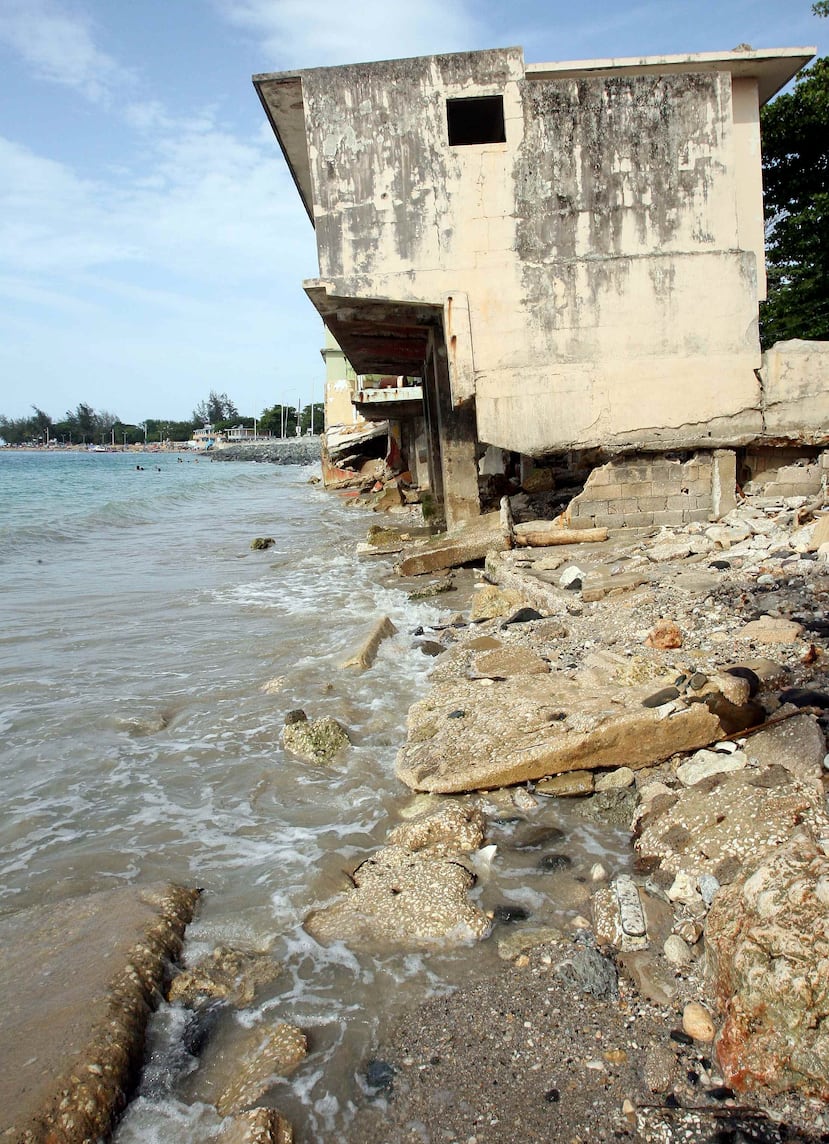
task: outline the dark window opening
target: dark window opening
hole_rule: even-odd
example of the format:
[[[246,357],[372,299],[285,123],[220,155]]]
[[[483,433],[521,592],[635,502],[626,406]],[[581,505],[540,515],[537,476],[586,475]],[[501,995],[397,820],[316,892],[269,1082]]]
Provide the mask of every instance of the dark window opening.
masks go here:
[[[447,100],[447,113],[449,144],[453,146],[506,142],[503,103],[503,96],[489,96]]]

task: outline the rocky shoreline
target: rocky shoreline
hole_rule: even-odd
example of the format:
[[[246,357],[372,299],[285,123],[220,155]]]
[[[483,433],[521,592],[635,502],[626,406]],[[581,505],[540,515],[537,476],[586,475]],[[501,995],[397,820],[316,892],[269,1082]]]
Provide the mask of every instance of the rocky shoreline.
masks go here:
[[[246,461],[287,465],[308,465],[320,462],[320,437],[298,437],[294,439],[277,440],[265,442],[253,442],[228,445],[213,449],[201,455],[216,461]]]
[[[430,693],[412,708],[397,771],[411,787],[445,792],[419,818],[393,829],[387,847],[372,856],[371,890],[359,884],[334,907],[331,920],[356,943],[380,936],[416,945],[442,927],[447,940],[472,940],[491,933],[512,963],[504,974],[426,1003],[382,1033],[366,1075],[369,1095],[349,1134],[354,1141],[523,1140],[829,1140],[829,985],[829,836],[825,773],[829,672],[826,659],[829,519],[804,513],[803,498],[747,502],[719,524],[613,537],[607,544],[491,554],[472,611],[423,636],[440,645]],[[476,860],[498,823],[525,830],[551,798],[578,797],[585,812],[629,826],[636,863],[632,877],[597,868],[568,872],[593,888],[570,932],[550,936],[529,917],[470,918],[466,892],[481,869]],[[449,869],[468,873],[460,894],[444,878]],[[359,932],[348,930],[349,897],[359,917]],[[565,863],[559,843],[546,857]],[[426,909],[437,896],[442,912]]]

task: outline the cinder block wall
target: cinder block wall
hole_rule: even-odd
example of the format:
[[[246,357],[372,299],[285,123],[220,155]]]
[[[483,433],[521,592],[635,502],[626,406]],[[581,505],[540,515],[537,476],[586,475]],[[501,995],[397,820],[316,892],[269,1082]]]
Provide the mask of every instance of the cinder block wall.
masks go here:
[[[657,455],[644,455],[612,461],[592,471],[582,493],[571,501],[566,512],[573,527],[606,527],[610,528],[662,526],[679,526],[690,522],[715,520],[729,512],[736,505],[736,456],[732,450],[716,450],[709,452],[698,452],[688,461],[673,460]]]
[[[743,488],[746,493],[756,493],[767,497],[814,496],[825,486],[829,469],[829,452],[790,447],[755,446],[746,449],[743,467]]]

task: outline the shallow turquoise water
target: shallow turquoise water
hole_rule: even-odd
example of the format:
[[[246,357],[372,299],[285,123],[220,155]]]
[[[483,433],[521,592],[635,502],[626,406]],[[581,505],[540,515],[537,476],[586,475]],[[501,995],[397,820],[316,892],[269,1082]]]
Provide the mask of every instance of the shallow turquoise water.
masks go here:
[[[362,1065],[378,1017],[497,961],[492,942],[447,956],[392,953],[376,957],[317,945],[301,927],[305,914],[341,890],[344,874],[381,842],[409,795],[393,776],[408,705],[424,691],[430,660],[412,648],[411,630],[439,617],[433,606],[410,603],[384,563],[359,563],[353,551],[371,521],[309,483],[310,469],[208,461],[165,455],[0,452],[0,766],[4,795],[0,827],[0,912],[131,882],[176,881],[205,888],[200,914],[187,933],[191,961],[221,942],[269,949],[284,971],[238,1022],[290,1020],[310,1033],[309,1059],[273,1098],[300,1128],[299,1140],[344,1139]],[[216,1135],[222,1121],[198,1096],[198,1083],[169,1074],[168,1082],[135,1100],[117,1133],[117,1144],[197,1142]],[[285,712],[301,706],[312,718],[330,714],[349,727],[354,744],[344,762],[332,768],[312,768],[285,755],[279,740]],[[550,895],[505,862],[494,884],[478,892],[531,907],[542,923],[560,916]],[[367,673],[343,672],[339,667],[369,624],[386,613],[399,629]],[[164,1006],[153,1028],[161,1065],[180,1031],[182,1013]],[[594,828],[568,821],[570,851],[588,859],[607,843]],[[266,552],[251,552],[250,539],[265,534],[276,541]],[[563,822],[568,812],[552,807],[546,815]]]

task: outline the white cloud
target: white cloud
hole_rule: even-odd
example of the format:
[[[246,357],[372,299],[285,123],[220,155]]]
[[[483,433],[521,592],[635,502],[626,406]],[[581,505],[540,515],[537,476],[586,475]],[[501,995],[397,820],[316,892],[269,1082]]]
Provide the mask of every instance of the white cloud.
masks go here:
[[[111,94],[117,83],[121,83],[132,74],[121,68],[113,58],[96,46],[91,23],[82,13],[71,12],[54,0],[4,0],[0,12],[0,38],[32,68],[38,77],[75,89],[92,102],[101,102]]]
[[[318,66],[470,49],[479,38],[478,25],[473,6],[468,0],[458,0],[450,6],[440,0],[420,0],[416,3],[396,4],[383,0],[364,0],[359,5],[343,3],[339,0],[319,0],[315,4],[303,0],[214,0],[218,11],[230,23],[255,36],[261,44],[264,71],[281,67]]]

